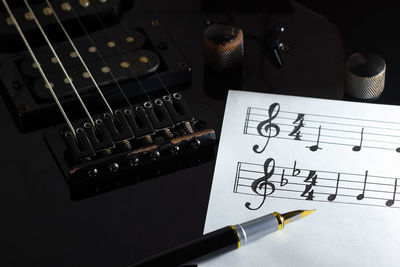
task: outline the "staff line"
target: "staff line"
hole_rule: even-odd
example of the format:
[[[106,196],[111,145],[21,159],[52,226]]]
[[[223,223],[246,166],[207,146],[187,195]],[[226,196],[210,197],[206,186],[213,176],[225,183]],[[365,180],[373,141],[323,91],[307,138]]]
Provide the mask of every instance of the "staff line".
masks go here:
[[[303,190],[285,189],[276,188],[275,191],[290,192],[298,193],[302,193],[304,192]],[[369,197],[365,196],[364,199],[368,199],[381,200],[386,201],[390,199],[374,197]],[[314,191],[313,195],[332,195],[332,193],[318,192]],[[346,197],[352,197],[356,198],[358,196],[356,195],[338,194],[335,196]],[[247,188],[252,186],[243,185],[239,184],[239,186],[245,187]],[[254,192],[253,193],[254,195],[259,196],[263,196],[263,194],[258,194]],[[273,195],[269,195],[267,196],[271,196]],[[362,200],[357,200],[360,201]],[[304,200],[306,200],[305,198]],[[392,193],[393,195],[393,192]]]
[[[400,129],[379,127],[375,126],[362,125],[358,125],[343,123],[333,122],[323,121],[319,121],[304,119],[303,122],[321,123],[330,124],[340,125],[356,127],[363,128],[370,128],[387,130],[396,131],[400,131]],[[293,121],[297,118],[290,118],[279,116],[277,116],[276,119],[282,119],[291,120]],[[258,116],[267,117],[268,119],[268,115],[262,114],[263,115],[259,114],[250,113],[250,115],[254,115]]]
[[[277,137],[273,137],[277,139],[291,140],[296,141],[300,141],[313,143],[317,142],[314,140],[308,140],[304,139],[298,140],[294,140],[293,138],[289,138],[276,136]],[[336,145],[349,146],[353,147],[355,146],[354,144],[350,144],[338,143],[332,142],[320,141],[319,143],[325,144]],[[386,148],[382,147],[366,146],[364,145],[361,147],[366,148],[374,149],[389,150],[396,151],[396,148]],[[248,135],[259,136],[261,135],[255,134],[247,133]]]
[[[346,137],[339,136],[325,135],[321,135],[321,137],[325,137],[341,139],[356,140],[360,141],[360,138]],[[368,141],[369,142],[385,143],[392,144],[400,144],[400,141],[398,142],[383,141],[377,140],[367,139],[363,139],[364,142]],[[318,136],[318,134],[308,133],[301,132],[301,135],[316,136]],[[285,133],[290,133],[293,131],[280,130],[280,132]],[[257,127],[248,126],[247,128],[253,129],[257,129]],[[283,124],[279,124],[282,125],[288,126],[290,125]],[[249,134],[247,130],[245,134]],[[297,141],[302,141],[302,139],[301,139]],[[364,135],[367,134],[369,133],[364,133]],[[357,134],[360,135],[360,133]],[[397,137],[400,138],[400,136]],[[295,140],[297,139],[292,139]]]
[[[329,128],[322,128],[326,131],[329,131],[344,132],[360,134],[360,132],[359,131],[341,130]],[[382,134],[374,133],[368,133],[367,131],[366,135],[372,135],[383,136],[399,138],[399,135]],[[318,129],[320,127],[315,127],[303,125],[302,128],[314,129]],[[294,127],[297,125],[292,124],[278,123],[280,125]],[[249,121],[259,123],[263,122],[264,121],[253,120],[249,119]],[[247,126],[250,128],[255,128],[257,127]],[[367,128],[369,127],[364,127]]]
[[[382,205],[371,204],[361,203],[350,202],[340,201],[334,200],[336,201],[320,200],[312,200],[311,203],[314,202],[328,203],[332,202],[336,203],[353,205],[368,206],[386,208],[400,208],[400,205],[399,207]],[[268,198],[272,198],[287,199],[294,200],[305,201],[303,200],[309,201],[309,200],[297,198],[290,197],[286,197],[270,195],[269,194]],[[242,192],[236,191],[238,192],[234,192],[234,193],[246,195],[255,196],[262,196],[252,193],[248,193]]]
[[[331,173],[336,175],[336,174],[340,173],[343,175],[361,176],[364,178],[366,173],[360,174],[349,173],[343,172],[326,171],[314,169],[311,171],[314,171],[318,173]],[[399,179],[400,179],[400,178],[393,177],[383,176],[372,175],[368,174],[368,177],[381,178],[394,179],[392,180]],[[239,165],[239,163],[246,164],[250,165],[263,167],[265,165],[261,164],[244,162],[238,162]],[[287,167],[279,166],[275,166],[275,168],[284,169],[293,169],[293,167]],[[310,171],[312,170],[306,169],[296,168],[296,170],[305,171]],[[265,172],[261,172],[259,173],[263,173]],[[243,170],[242,168],[241,170]],[[297,161],[296,162],[297,164]]]
[[[400,122],[395,122],[383,121],[373,120],[354,118],[349,118],[338,116],[326,115],[307,113],[299,112],[281,111],[283,110],[279,111],[283,113],[296,114],[302,114],[310,116],[324,117],[335,118],[351,120],[365,121],[382,123],[395,124],[400,125]],[[249,107],[252,109],[256,109],[265,111],[269,111],[269,109],[265,109],[254,107]]]
[[[393,184],[380,183],[372,182],[367,182],[367,184],[383,186],[393,186]],[[318,176],[317,180],[333,181],[336,182],[338,178],[332,179],[325,177]],[[360,184],[364,184],[364,181],[360,181],[346,180],[340,179],[341,182],[346,182]],[[308,178],[308,176],[296,175],[298,176],[288,175],[284,177],[289,178]],[[240,172],[245,172],[258,173],[261,175],[265,174],[262,172],[245,170],[241,169],[239,170],[239,174],[240,176]],[[241,178],[249,180],[256,180],[259,178],[254,178],[238,177]],[[283,176],[280,174],[274,174],[272,175],[279,176]],[[343,174],[341,173],[340,173],[341,175]]]
[[[365,189],[365,190],[358,188],[347,187],[343,187],[337,186],[339,187],[334,186],[315,184],[317,185],[313,185],[313,187],[316,187],[334,189],[338,188],[338,189],[359,191],[368,192],[372,192],[387,193],[393,195],[393,191],[376,190],[370,189]],[[308,184],[306,183],[289,182],[283,186],[280,186],[280,188],[286,187],[288,185],[294,185],[305,186]],[[240,179],[254,181],[258,179],[258,178],[252,179],[254,178],[239,177],[238,178]],[[281,181],[277,181],[268,179],[268,182],[277,183],[275,184],[280,184]],[[251,187],[251,185],[239,184],[238,182],[238,185],[242,186]],[[390,184],[385,184],[385,186],[389,186],[393,188],[394,186],[393,184],[389,185]],[[328,180],[326,179],[322,179],[318,176],[317,180]],[[395,194],[399,194],[400,196],[400,192],[396,192]],[[277,190],[278,188],[274,189]],[[342,180],[339,181],[342,182]],[[337,181],[336,179],[335,182]]]

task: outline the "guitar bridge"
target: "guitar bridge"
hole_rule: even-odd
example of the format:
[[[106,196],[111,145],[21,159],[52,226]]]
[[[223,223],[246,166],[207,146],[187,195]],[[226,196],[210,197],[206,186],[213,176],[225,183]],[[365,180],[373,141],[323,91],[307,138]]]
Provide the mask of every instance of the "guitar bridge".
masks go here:
[[[180,93],[176,93],[171,96],[167,95],[157,99],[118,109],[113,114],[106,112],[94,116],[94,126],[87,120],[81,120],[73,122],[75,134],[66,126],[59,127],[45,133],[45,140],[56,159],[70,186],[82,192],[82,188],[95,183],[113,180],[117,177],[129,177],[135,181],[167,171],[171,171],[184,165],[181,161],[188,158],[196,158],[196,154],[199,154],[198,161],[204,151],[212,149],[215,142],[215,134],[213,130],[205,128],[205,123],[194,118],[188,106]]]

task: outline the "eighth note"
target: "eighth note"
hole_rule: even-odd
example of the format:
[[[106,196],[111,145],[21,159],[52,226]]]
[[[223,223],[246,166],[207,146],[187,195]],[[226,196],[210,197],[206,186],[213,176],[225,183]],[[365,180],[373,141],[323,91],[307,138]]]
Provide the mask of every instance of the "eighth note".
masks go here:
[[[393,198],[386,201],[386,206],[390,207],[391,206],[394,204],[396,195],[397,185],[397,180],[399,179],[395,179],[395,183],[394,187]]]
[[[331,201],[335,200],[338,192],[338,189],[340,177],[340,173],[338,173],[336,185],[336,189],[334,194],[330,194],[327,199],[330,201]]]
[[[320,136],[321,130],[321,126],[319,126],[317,141],[318,142],[314,145],[307,147],[307,148],[311,149],[309,150],[314,152],[318,150],[318,149],[322,149],[319,146]]]
[[[356,152],[359,152],[361,150],[362,146],[363,138],[364,128],[362,128],[361,133],[360,144],[353,147],[352,150]]]

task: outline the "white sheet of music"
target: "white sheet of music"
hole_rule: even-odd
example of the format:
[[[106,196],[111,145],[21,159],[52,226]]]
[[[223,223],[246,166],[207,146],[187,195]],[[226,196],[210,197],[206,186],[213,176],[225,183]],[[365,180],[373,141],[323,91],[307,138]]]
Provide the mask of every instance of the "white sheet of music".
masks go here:
[[[282,230],[265,237],[222,256],[209,260],[200,266],[382,266],[400,266],[400,107],[384,105],[358,103],[238,91],[230,91],[227,101],[204,233],[229,225],[240,223],[276,211],[282,213],[299,209],[317,209],[314,213],[304,219],[288,225]]]

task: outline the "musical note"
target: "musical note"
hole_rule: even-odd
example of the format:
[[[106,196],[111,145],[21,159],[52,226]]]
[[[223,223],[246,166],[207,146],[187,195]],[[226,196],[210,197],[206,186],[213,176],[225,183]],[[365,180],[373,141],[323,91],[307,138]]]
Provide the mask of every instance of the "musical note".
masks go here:
[[[308,149],[309,147],[310,151],[314,152],[318,150],[319,149],[323,149],[319,147],[320,137],[321,130],[321,126],[319,126],[317,141],[317,143],[315,145],[307,147]]]
[[[253,147],[253,151],[257,153],[262,153],[266,148],[269,142],[270,138],[275,137],[279,134],[280,130],[280,127],[276,124],[272,123],[272,122],[278,115],[280,110],[280,106],[279,103],[274,103],[272,104],[271,104],[268,110],[269,119],[263,121],[258,124],[257,129],[258,134],[261,136],[267,137],[267,141],[264,147],[260,150],[257,149],[259,149],[259,145],[254,145]],[[275,131],[274,135],[271,134],[272,130],[272,127]],[[264,130],[265,132],[262,131]]]
[[[263,201],[256,209],[258,209],[264,204],[266,196],[274,198],[309,200],[323,201],[333,203],[342,203],[369,206],[380,206],[400,209],[400,205],[394,205],[396,200],[397,186],[399,178],[375,175],[371,176],[367,170],[362,173],[351,173],[338,171],[303,169],[298,168],[295,160],[293,167],[279,166],[275,160],[269,159],[263,164],[258,164],[243,162],[239,162],[236,170],[237,174],[234,185],[234,193],[243,193],[247,195],[252,195],[263,196]],[[304,191],[299,187],[301,181],[307,182],[303,184]],[[275,175],[280,177],[280,181],[271,179]],[[338,199],[339,189],[344,192],[340,196],[340,202]],[[250,207],[250,203],[244,204],[250,209],[255,209]],[[366,194],[366,188],[371,186],[368,190],[369,194]],[[291,177],[291,184],[287,175]],[[278,183],[280,183],[280,187],[276,188]],[[360,188],[359,184],[363,184],[362,188]],[[331,184],[335,181],[335,185]],[[369,181],[372,176],[372,181]]]
[[[337,179],[335,192],[334,194],[330,194],[327,199],[330,201],[334,201],[335,200],[337,196],[339,183],[340,177],[340,173],[338,173]]]
[[[366,170],[365,175],[363,189],[362,193],[358,195],[357,195],[356,199],[357,197],[357,200],[361,200],[365,198],[364,197],[366,186],[368,174],[368,170],[367,172]]]
[[[394,190],[393,194],[393,198],[389,200],[386,201],[386,206],[390,207],[391,206],[394,204],[395,200],[396,193],[397,187],[397,180],[399,179],[395,179]]]
[[[400,153],[400,145],[395,146],[392,144],[399,144],[400,132],[400,122],[377,120],[372,120],[367,117],[363,118],[354,118],[349,115],[338,116],[334,113],[326,114],[322,114],[316,111],[313,113],[305,113],[299,105],[297,109],[293,109],[285,108],[280,104],[272,102],[269,108],[249,107],[245,116],[245,120],[243,133],[247,135],[253,135],[267,137],[267,142],[259,145],[251,145],[255,153],[262,153],[266,148],[270,139],[274,137],[279,141],[288,140],[293,140],[308,143],[305,147],[314,152],[326,147],[335,146],[346,147],[351,149],[355,152],[361,152],[364,148],[384,150]],[[316,136],[315,140],[304,137],[309,137],[311,134]],[[372,137],[364,139],[364,134]],[[286,120],[290,120],[289,124]],[[279,135],[277,131],[279,127]],[[315,135],[311,131],[315,131]]]
[[[267,196],[272,194],[275,190],[275,185],[267,180],[272,177],[274,173],[275,169],[275,160],[271,158],[269,158],[265,161],[264,166],[264,176],[253,181],[251,185],[252,191],[256,193],[258,195],[262,195],[263,199],[259,206],[255,208],[250,207],[251,203],[246,201],[245,206],[245,207],[251,210],[258,210],[264,203]],[[271,190],[268,194],[267,191],[267,190],[269,186]],[[259,192],[262,191],[262,193]]]
[[[362,128],[361,133],[360,144],[353,147],[352,150],[356,152],[359,152],[361,150],[362,146],[363,138],[364,128]]]

